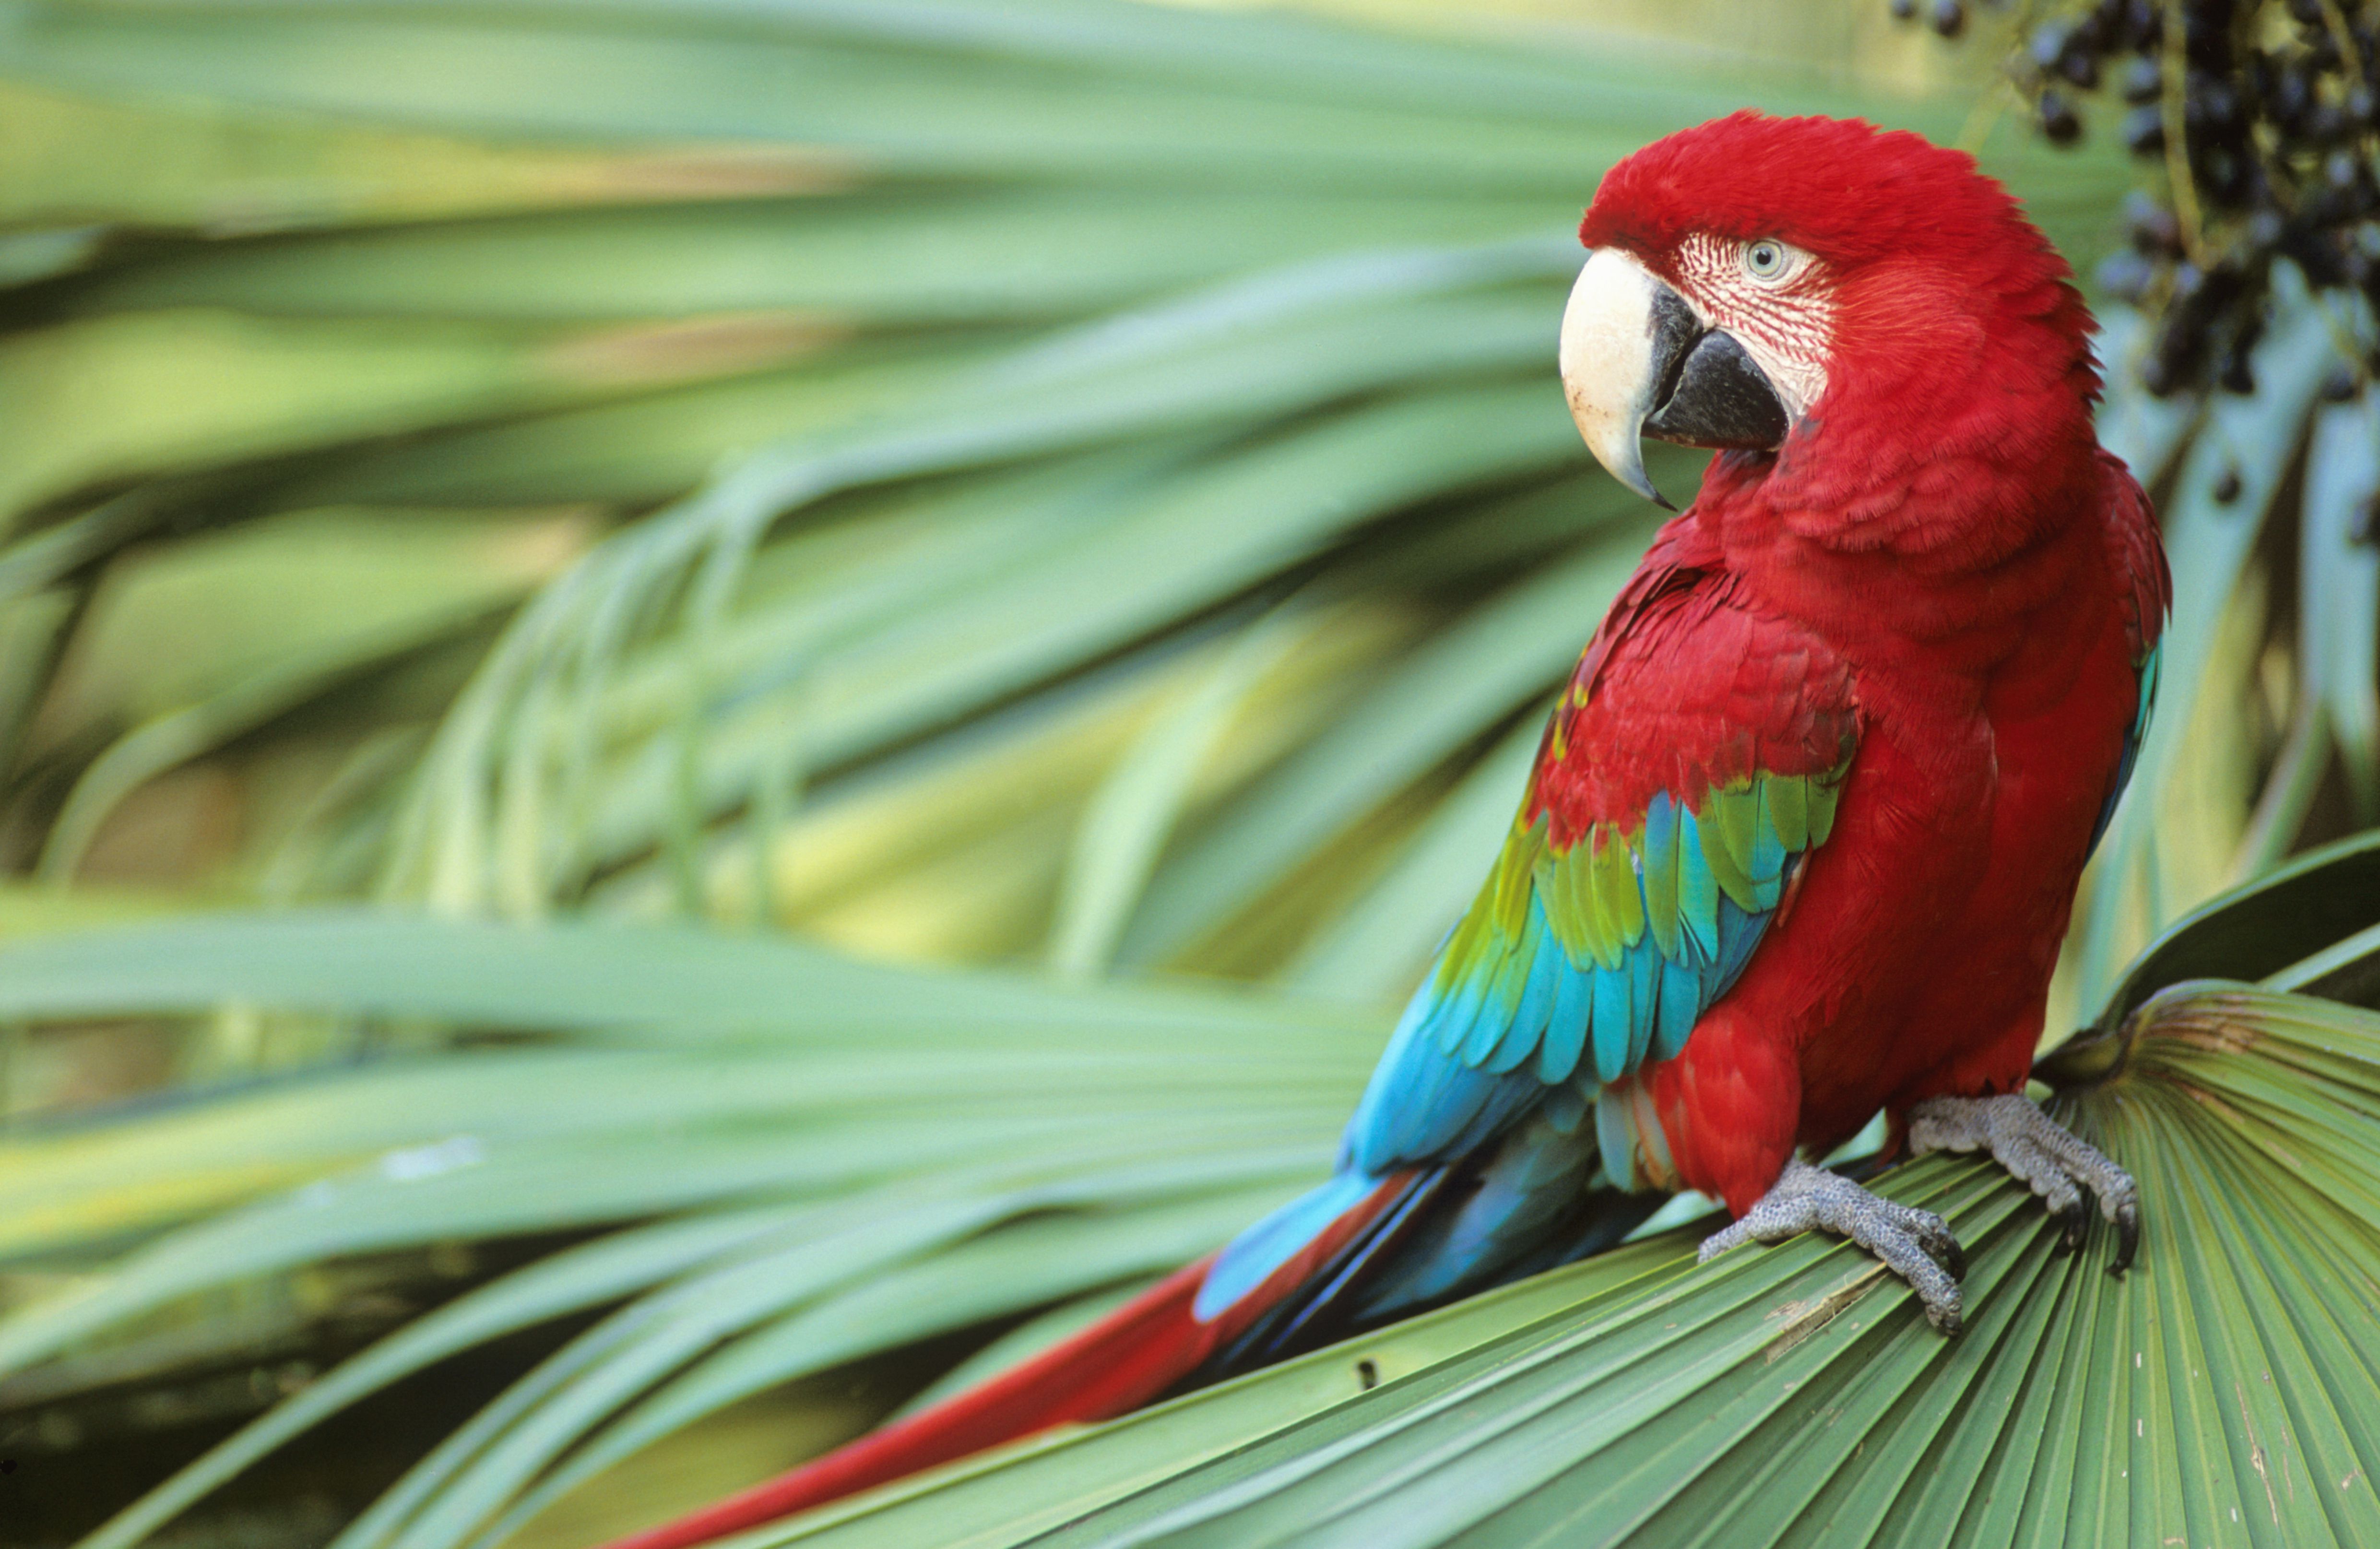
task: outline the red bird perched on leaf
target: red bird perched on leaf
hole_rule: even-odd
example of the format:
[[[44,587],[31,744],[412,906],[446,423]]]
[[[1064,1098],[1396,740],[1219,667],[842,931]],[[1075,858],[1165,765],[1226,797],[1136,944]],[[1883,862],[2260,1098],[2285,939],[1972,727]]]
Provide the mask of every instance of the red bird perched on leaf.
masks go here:
[[[1667,524],[1598,628],[1555,709],[1506,848],[1403,1015],[1346,1131],[1335,1177],[1099,1323],[1014,1370],[698,1516],[626,1542],[641,1549],[693,1543],[1064,1421],[1099,1419],[1366,1325],[1570,1260],[1624,1236],[1668,1189],[1714,1194],[1736,1215],[1702,1254],[1822,1228],[1853,1238],[1911,1282],[1936,1328],[1960,1328],[1961,1253],[1945,1222],[1810,1165],[1884,1109],[1915,1151],[1985,1149],[2044,1198],[2079,1246],[2095,1195],[2129,1263],[2139,1229],[2132,1180],[2022,1096],[2078,876],[2125,783],[2147,718],[2169,584],[2151,511],[2134,479],[2095,441],[2091,321],[2063,261],[1970,157],[1861,123],[1743,113],[1669,136],[1612,168],[1580,228],[1589,253],[1561,323],[1560,374],[1585,441],[1611,474],[1651,500],[1640,435],[1718,448],[1692,508]]]

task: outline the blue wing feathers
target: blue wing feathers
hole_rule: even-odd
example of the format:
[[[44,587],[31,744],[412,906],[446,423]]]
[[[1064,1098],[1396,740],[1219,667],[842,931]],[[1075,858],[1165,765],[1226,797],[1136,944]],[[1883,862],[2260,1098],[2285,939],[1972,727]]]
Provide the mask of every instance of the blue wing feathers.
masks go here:
[[[1643,1064],[1658,1025],[1662,962],[1657,951],[1645,951],[1641,948],[1631,953],[1628,968],[1631,983],[1631,1006],[1633,1014],[1626,1068],[1633,1069]]]
[[[1511,1071],[1540,1054],[1561,979],[1569,972],[1565,953],[1550,940],[1541,904],[1532,903],[1530,926],[1520,955],[1524,978],[1518,1004],[1510,1025],[1483,1067],[1497,1075]]]
[[[1538,1079],[1549,1086],[1567,1080],[1579,1065],[1589,1035],[1594,992],[1589,978],[1562,954],[1551,970],[1558,989],[1549,1016],[1545,1040],[1539,1052]]]
[[[1341,1172],[1324,1184],[1271,1213],[1240,1234],[1218,1257],[1192,1306],[1195,1316],[1208,1323],[1252,1291],[1340,1216],[1361,1203],[1379,1186],[1381,1178],[1356,1172]]]
[[[1675,1057],[1683,1048],[1701,1012],[1703,985],[1701,976],[1691,964],[1671,960],[1661,964],[1658,1011],[1650,1052],[1655,1060]]]
[[[1457,1293],[1537,1247],[1564,1216],[1575,1214],[1597,1164],[1597,1144],[1592,1130],[1577,1124],[1564,1130],[1541,1115],[1517,1128],[1481,1172],[1476,1189],[1441,1221],[1433,1223],[1390,1272],[1366,1288],[1360,1317],[1380,1318]]]
[[[1624,968],[1597,968],[1593,973],[1593,1042],[1597,1079],[1606,1082],[1619,1079],[1629,1067],[1633,1042],[1633,1014],[1630,991],[1631,976]]]
[[[1752,955],[1763,934],[1774,905],[1755,914],[1739,908],[1733,900],[1722,896],[1719,905],[1719,949],[1713,976],[1709,977],[1709,998],[1715,1000],[1728,992],[1748,965]]]
[[[1473,1148],[1543,1096],[1544,1086],[1525,1077],[1498,1076],[1465,1065],[1441,1052],[1427,1032],[1428,1004],[1417,994],[1390,1041],[1345,1132],[1339,1166],[1374,1174],[1384,1173],[1405,1160],[1459,1155]]]
[[[1484,982],[1467,992],[1472,1003],[1458,1054],[1463,1065],[1482,1067],[1511,1030],[1513,1002],[1519,997],[1507,993],[1516,976],[1515,970],[1524,966],[1517,952],[1508,952],[1493,966]]]
[[[1475,1147],[1546,1100],[1548,1089],[1574,1079],[1592,1090],[1682,1052],[1701,1017],[1746,970],[1795,867],[1822,834],[1813,823],[1797,848],[1785,845],[1763,780],[1734,790],[1734,834],[1664,794],[1651,799],[1643,828],[1626,838],[1581,835],[1567,851],[1552,851],[1539,829],[1523,831],[1463,924],[1451,935],[1438,969],[1415,994],[1348,1130],[1343,1154],[1367,1172],[1450,1159]],[[1620,860],[1596,844],[1621,844],[1629,870],[1613,872]],[[1566,910],[1571,924],[1558,931],[1548,909]],[[1741,827],[1744,812],[1755,814],[1748,841]]]

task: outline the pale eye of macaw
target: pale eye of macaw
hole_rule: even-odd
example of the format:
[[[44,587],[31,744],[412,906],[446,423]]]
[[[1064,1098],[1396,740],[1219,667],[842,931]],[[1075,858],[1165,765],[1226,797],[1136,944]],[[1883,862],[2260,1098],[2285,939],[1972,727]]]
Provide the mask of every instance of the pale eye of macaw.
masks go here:
[[[1764,238],[1746,243],[1742,249],[1742,261],[1744,271],[1755,280],[1770,285],[1779,284],[1796,275],[1803,266],[1808,255],[1776,238]]]

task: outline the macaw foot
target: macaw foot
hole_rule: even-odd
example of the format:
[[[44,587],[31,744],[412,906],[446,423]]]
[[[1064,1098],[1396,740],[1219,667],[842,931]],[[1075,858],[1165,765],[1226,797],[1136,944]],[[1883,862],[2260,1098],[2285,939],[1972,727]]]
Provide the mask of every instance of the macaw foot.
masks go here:
[[[1930,1323],[1944,1335],[1955,1335],[1962,1324],[1961,1299],[1958,1280],[1965,1274],[1964,1253],[1944,1221],[1937,1214],[1887,1201],[1843,1177],[1796,1160],[1790,1160],[1775,1184],[1742,1218],[1702,1242],[1698,1256],[1703,1262],[1746,1242],[1778,1243],[1808,1230],[1823,1229],[1841,1234],[1861,1245],[1905,1279],[1919,1293]]]
[[[2139,1238],[2138,1189],[2131,1176],[2098,1151],[2056,1124],[2030,1099],[2020,1094],[1984,1098],[1939,1097],[1915,1104],[1907,1114],[1912,1152],[1988,1150],[2003,1167],[2044,1198],[2051,1214],[2062,1223],[2066,1250],[2079,1250],[2085,1238],[2089,1214],[2084,1190],[2096,1197],[2102,1213],[2118,1232],[2118,1248],[2108,1272],[2119,1276],[2134,1259]]]

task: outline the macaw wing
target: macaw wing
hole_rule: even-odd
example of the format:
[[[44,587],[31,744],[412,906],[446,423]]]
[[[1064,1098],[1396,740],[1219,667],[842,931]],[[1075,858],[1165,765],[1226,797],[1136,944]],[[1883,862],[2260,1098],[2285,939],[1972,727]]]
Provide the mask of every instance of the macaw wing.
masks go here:
[[[1682,1051],[1704,1012],[1734,984],[1788,899],[1802,860],[1827,839],[1858,735],[1848,669],[1811,635],[1741,605],[1726,575],[1692,565],[1691,538],[1673,524],[1607,617],[1550,720],[1521,811],[1490,874],[1408,1006],[1344,1137],[1343,1162],[1363,1174],[1465,1154],[1541,1106],[1564,1129],[1578,1124],[1599,1087]]]
[[[2161,655],[2161,634],[2171,603],[2170,571],[2156,531],[2155,517],[2144,492],[2120,461],[2104,451],[2100,453],[2111,556],[2115,564],[2138,683],[2136,716],[2127,733],[2119,762],[2094,829],[2087,855],[2094,852],[2107,831],[2133,771],[2154,710]]]

